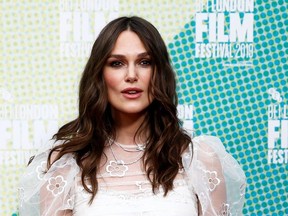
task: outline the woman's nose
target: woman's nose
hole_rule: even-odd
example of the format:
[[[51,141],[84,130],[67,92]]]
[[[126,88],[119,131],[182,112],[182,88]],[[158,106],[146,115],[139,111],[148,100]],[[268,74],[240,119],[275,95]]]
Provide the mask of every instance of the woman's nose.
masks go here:
[[[134,82],[138,80],[137,69],[134,65],[129,65],[127,68],[127,73],[125,79],[126,82]]]

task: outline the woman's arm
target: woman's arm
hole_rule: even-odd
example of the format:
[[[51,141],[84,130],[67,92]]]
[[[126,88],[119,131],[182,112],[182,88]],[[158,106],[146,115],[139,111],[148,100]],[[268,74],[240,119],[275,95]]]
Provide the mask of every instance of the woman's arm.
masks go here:
[[[199,210],[200,215],[242,215],[242,210],[244,201],[245,185],[245,176],[243,171],[235,159],[225,151],[225,149],[219,138],[211,136],[201,136],[193,139],[193,153],[192,162],[187,169],[186,167],[188,178],[199,200],[200,207]]]
[[[72,155],[65,155],[58,160],[54,162],[47,172],[47,159],[49,151],[46,151],[36,156],[27,169],[20,182],[20,199],[19,212],[21,216],[56,216],[70,216],[74,207],[74,195],[75,181],[76,177],[79,172],[79,168],[77,165],[75,160]]]

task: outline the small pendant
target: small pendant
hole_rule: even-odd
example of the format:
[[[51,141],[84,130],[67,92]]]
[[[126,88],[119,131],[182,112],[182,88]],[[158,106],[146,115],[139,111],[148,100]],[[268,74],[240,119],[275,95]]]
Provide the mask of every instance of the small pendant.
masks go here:
[[[136,150],[140,151],[144,151],[146,146],[145,145],[137,144]]]
[[[116,161],[117,165],[124,165],[124,161],[122,160],[118,160]]]
[[[109,165],[106,166],[106,170],[112,178],[113,177],[121,177],[125,176],[125,175],[128,170],[128,166],[125,165],[124,161],[120,160],[116,160],[118,161],[111,161],[110,160]]]

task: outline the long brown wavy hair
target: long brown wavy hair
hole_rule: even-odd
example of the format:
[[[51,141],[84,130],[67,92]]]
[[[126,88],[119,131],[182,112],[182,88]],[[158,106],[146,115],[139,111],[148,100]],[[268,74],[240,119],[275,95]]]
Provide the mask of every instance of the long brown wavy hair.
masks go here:
[[[54,147],[49,154],[48,161],[49,166],[65,154],[71,153],[75,156],[76,161],[82,172],[81,177],[83,186],[87,192],[91,193],[91,204],[98,190],[97,173],[100,168],[100,160],[104,153],[104,148],[108,137],[115,137],[115,129],[109,103],[107,97],[106,86],[103,77],[103,68],[111,52],[120,33],[126,30],[132,31],[138,35],[151,57],[153,68],[153,74],[150,84],[150,90],[153,100],[147,109],[145,119],[141,127],[137,129],[137,134],[147,130],[149,135],[143,159],[144,165],[148,178],[151,183],[153,192],[161,186],[166,194],[173,189],[173,182],[182,165],[181,156],[191,141],[190,136],[181,128],[179,119],[177,117],[177,100],[175,75],[171,65],[166,46],[161,36],[155,27],[150,23],[142,18],[133,16],[134,17],[120,17],[110,22],[100,33],[93,46],[90,57],[87,63],[81,78],[79,90],[79,116],[74,120],[62,126],[59,130],[53,137],[53,139],[62,141],[62,144]],[[57,152],[56,159],[52,161],[51,157],[53,152]],[[92,188],[87,187],[88,181]]]

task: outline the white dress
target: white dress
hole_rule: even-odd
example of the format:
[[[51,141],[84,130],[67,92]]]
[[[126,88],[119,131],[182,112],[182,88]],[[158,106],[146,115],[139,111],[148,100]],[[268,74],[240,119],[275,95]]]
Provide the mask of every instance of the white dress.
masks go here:
[[[193,152],[191,144],[182,157],[184,169],[180,170],[174,182],[174,188],[165,197],[161,188],[154,193],[142,167],[141,160],[126,166],[115,166],[115,160],[109,148],[104,151],[108,159],[103,159],[101,169],[98,175],[99,189],[92,203],[88,204],[91,196],[82,186],[80,170],[75,160],[71,154],[65,155],[55,162],[49,170],[45,172],[48,153],[50,148],[37,155],[29,166],[21,180],[19,191],[20,197],[19,212],[21,216],[51,216],[62,215],[89,216],[184,216],[211,215],[242,215],[242,209],[244,201],[245,187],[245,175],[241,168],[234,158],[226,152],[220,140],[213,136],[201,136],[193,138]],[[115,155],[122,150],[113,146]]]

